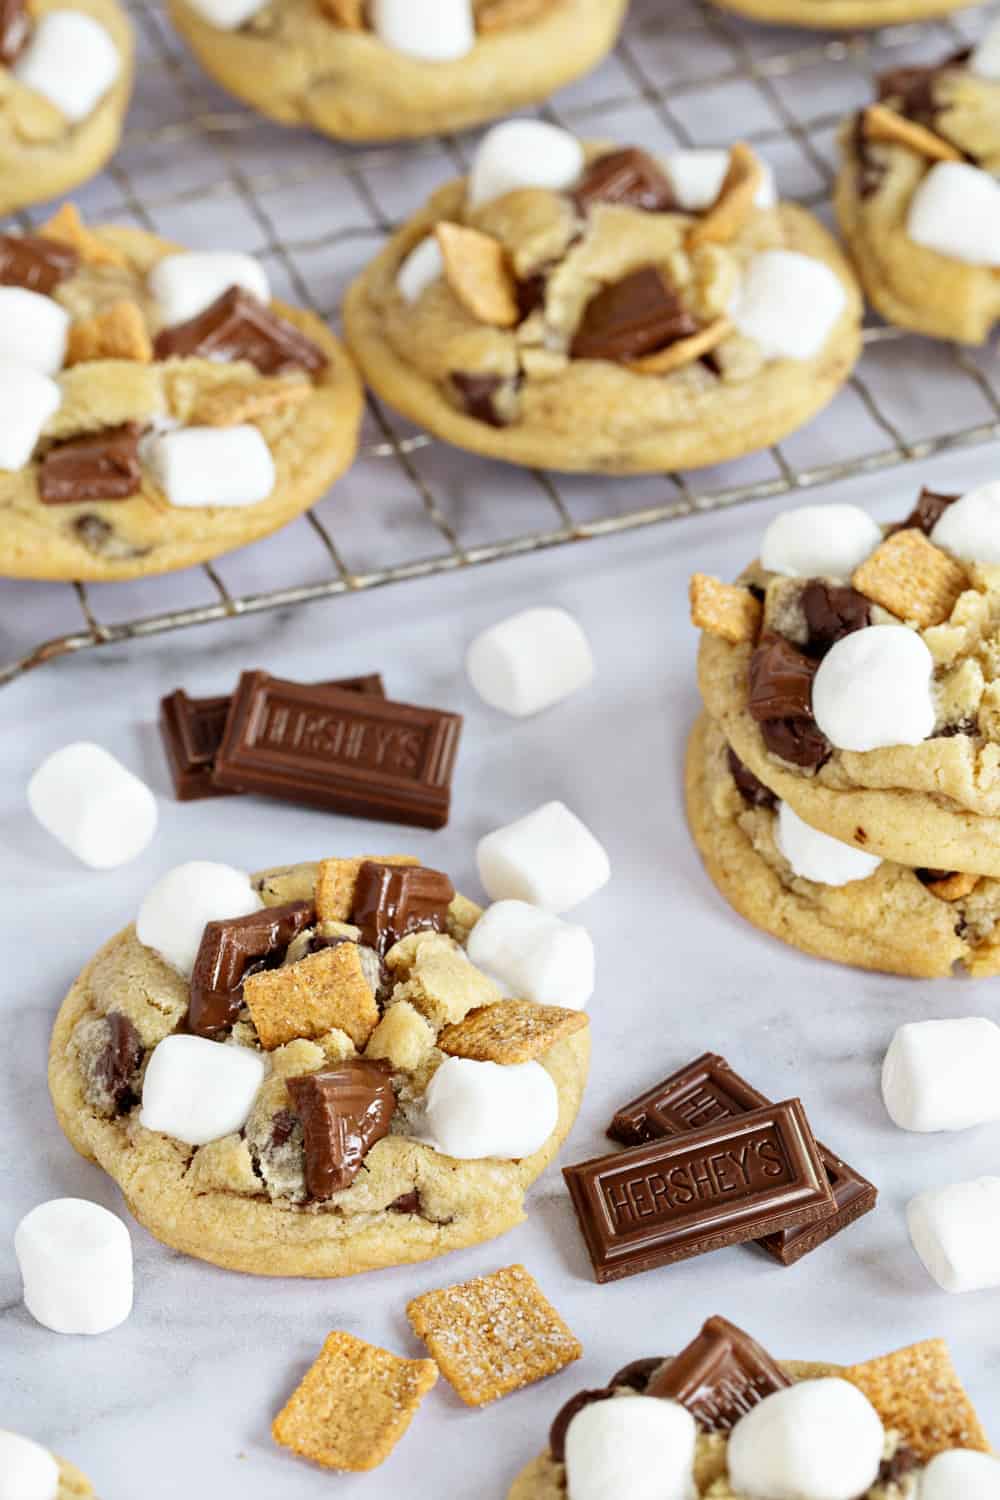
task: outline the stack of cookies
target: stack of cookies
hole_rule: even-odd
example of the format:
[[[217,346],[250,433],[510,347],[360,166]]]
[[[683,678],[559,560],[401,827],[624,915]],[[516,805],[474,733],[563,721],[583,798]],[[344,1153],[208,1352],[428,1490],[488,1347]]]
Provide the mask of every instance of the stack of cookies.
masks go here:
[[[755,925],[805,951],[864,968],[924,977],[947,976],[959,966],[979,977],[1000,971],[1000,553],[996,486],[987,486],[962,496],[922,492],[910,516],[885,529],[854,505],[807,506],[783,513],[765,530],[758,559],[731,585],[699,573],[691,581],[692,620],[702,632],[698,678],[706,710],[691,735],[686,778],[689,821],[708,871],[725,898]]]

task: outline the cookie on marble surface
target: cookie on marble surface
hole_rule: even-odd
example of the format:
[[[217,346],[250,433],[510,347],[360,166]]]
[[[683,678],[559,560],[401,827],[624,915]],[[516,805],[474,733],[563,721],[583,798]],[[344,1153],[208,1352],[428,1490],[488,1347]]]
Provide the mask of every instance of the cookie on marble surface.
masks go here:
[[[376,141],[418,137],[463,129],[542,100],[597,65],[615,43],[627,0],[476,0],[472,10],[465,0],[467,41],[434,50],[434,17],[428,18],[407,41],[413,52],[387,43],[370,25],[360,0],[252,0],[236,7],[171,0],[170,17],[207,72],[221,85],[265,115],[284,124],[306,126],[342,140]]]
[[[839,221],[868,298],[887,321],[917,332],[970,344],[984,344],[1000,317],[1000,143],[1000,29],[978,47],[927,66],[900,67],[878,79],[878,103],[861,111],[841,130],[841,165],[835,195]]]
[[[33,236],[0,236],[0,354],[4,380],[28,392],[0,450],[0,576],[104,581],[142,577],[187,567],[268,535],[313,504],[354,460],[362,408],[362,389],[350,358],[316,315],[270,299],[266,273],[251,257],[186,253],[145,231],[112,227],[89,229],[68,204]]]
[[[415,920],[434,925],[409,928],[415,897],[402,898],[387,928],[380,913],[382,862],[368,862],[332,861],[265,872],[237,903],[248,916],[208,923],[192,969],[193,932],[169,962],[131,927],[110,941],[76,981],[57,1018],[50,1053],[50,1087],[58,1118],[73,1145],[117,1179],[131,1211],[156,1237],[185,1253],[234,1270],[267,1275],[333,1277],[429,1258],[497,1236],[523,1220],[525,1190],[554,1158],[578,1112],[590,1058],[587,1028],[556,1041],[539,1059],[510,1068],[443,1055],[438,1034],[480,1005],[502,1003],[495,985],[468,962],[463,945],[480,913],[437,872],[409,869],[410,880],[440,893],[423,901]],[[350,943],[381,1016],[373,1030],[355,1003],[356,983],[324,1020],[326,973],[314,1007],[302,1007],[301,970]],[[194,1065],[218,1072],[221,1092],[232,1091],[233,1053],[241,1054],[234,1115],[196,1123],[174,1085],[180,1044]],[[254,978],[268,979],[267,1011],[273,1020],[276,986],[289,980],[289,1017],[298,1017],[298,1036],[264,1051],[254,1023]],[[486,1143],[510,1139],[511,1122],[499,1084],[518,1078],[521,1101],[541,1099],[517,1156],[485,1155]],[[316,889],[343,889],[344,881],[328,878],[332,866],[355,881],[348,922],[316,913]],[[462,1144],[475,1129],[478,1154],[458,1159],[431,1144],[448,1115],[451,1141]],[[165,919],[149,911],[160,884],[140,911],[139,927],[150,943]],[[343,1028],[344,1005],[357,1011],[357,1045]],[[213,883],[220,867],[194,865],[191,880]],[[234,874],[228,871],[227,911],[233,908]]]
[[[349,290],[344,311],[347,339],[374,391],[412,420],[458,447],[505,461],[568,471],[634,473],[709,465],[763,448],[803,425],[828,403],[847,379],[860,350],[861,300],[852,272],[828,232],[805,209],[778,202],[770,172],[751,150],[680,152],[659,161],[639,148],[581,144],[567,133],[537,122],[511,122],[487,134],[468,178],[447,184],[393,238]]]
[[[719,7],[765,22],[817,29],[852,29],[887,26],[939,17],[969,6],[971,0],[713,0]]]

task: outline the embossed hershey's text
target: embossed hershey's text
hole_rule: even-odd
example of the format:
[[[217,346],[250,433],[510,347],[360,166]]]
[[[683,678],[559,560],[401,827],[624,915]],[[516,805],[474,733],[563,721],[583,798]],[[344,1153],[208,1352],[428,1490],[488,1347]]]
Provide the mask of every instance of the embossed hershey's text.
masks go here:
[[[426,733],[412,726],[401,726],[332,711],[320,711],[271,697],[268,702],[256,739],[258,744],[321,763],[347,764],[417,779],[425,763]]]
[[[724,1200],[733,1202],[793,1181],[795,1174],[776,1131],[766,1129],[731,1146],[696,1155],[660,1171],[653,1165],[606,1175],[600,1182],[600,1192],[611,1221],[621,1233],[637,1227],[666,1224],[697,1207]]]

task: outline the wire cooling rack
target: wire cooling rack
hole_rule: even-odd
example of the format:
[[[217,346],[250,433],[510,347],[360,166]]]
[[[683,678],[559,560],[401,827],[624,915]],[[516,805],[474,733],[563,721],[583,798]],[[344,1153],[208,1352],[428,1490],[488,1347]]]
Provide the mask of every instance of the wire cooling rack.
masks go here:
[[[164,578],[114,585],[4,583],[0,620],[0,686],[33,667],[79,650],[447,572],[814,486],[1000,438],[1000,397],[986,356],[872,326],[858,372],[828,411],[802,432],[753,458],[714,469],[622,480],[513,470],[437,444],[370,399],[360,461],[323,501],[277,536],[206,565]],[[75,196],[87,218],[132,223],[192,245],[247,249],[265,261],[276,294],[311,307],[335,325],[343,290],[389,232],[445,178],[466,167],[476,137],[440,138],[401,147],[352,148],[269,124],[222,95],[200,71],[153,0],[131,0],[139,50],[138,89],[121,149],[107,171]],[[969,43],[1000,10],[1000,0],[941,22],[844,37],[752,26],[700,0],[636,0],[617,51],[590,78],[561,92],[539,112],[581,134],[666,150],[750,140],[775,168],[782,196],[797,199],[828,220],[838,122],[871,97],[873,75],[896,64],[933,60]],[[33,643],[57,624],[65,633]]]

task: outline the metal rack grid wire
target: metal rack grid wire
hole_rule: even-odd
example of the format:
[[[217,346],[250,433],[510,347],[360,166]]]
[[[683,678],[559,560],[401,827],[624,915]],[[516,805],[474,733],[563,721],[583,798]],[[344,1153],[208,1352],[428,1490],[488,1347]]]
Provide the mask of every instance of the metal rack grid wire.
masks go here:
[[[256,556],[251,582],[269,566],[278,537],[180,575],[166,607],[150,611],[133,587],[46,584],[17,586],[69,594],[83,619],[77,628],[16,653],[0,670],[0,687],[42,664],[81,650],[375,588],[636,529],[893,467],[1000,438],[1000,395],[986,354],[923,341],[880,325],[867,328],[864,357],[844,393],[810,428],[751,460],[697,473],[670,473],[624,482],[509,470],[438,445],[370,397],[361,459],[374,500],[344,507],[338,493],[312,508],[281,555],[293,577],[280,587],[242,587],[229,566],[233,556]],[[247,248],[264,258],[277,288],[336,324],[340,293],[384,238],[440,179],[467,166],[473,140],[447,137],[401,147],[351,148],[272,126],[217,91],[183,49],[154,0],[129,0],[140,49],[137,94],[120,151],[105,173],[75,196],[89,218],[124,221],[189,242]],[[828,218],[837,128],[844,115],[871,97],[872,76],[895,63],[933,59],[968,43],[1000,10],[1000,0],[940,22],[845,37],[754,27],[702,0],[637,0],[615,54],[588,80],[561,92],[538,113],[583,135],[638,142],[654,149],[726,144],[738,133],[774,162],[781,191]],[[455,495],[473,484],[473,509],[520,516],[530,491],[530,525],[479,536]],[[363,513],[369,533],[384,490],[394,496],[373,557],[353,534]],[[115,619],[115,601],[126,587],[135,613]],[[933,392],[921,427],[912,412]],[[206,595],[188,602],[192,574]],[[29,230],[41,214],[18,216]]]

